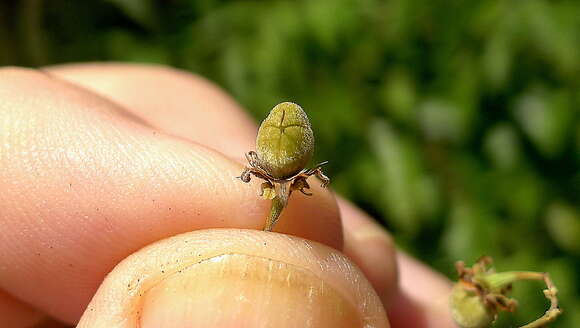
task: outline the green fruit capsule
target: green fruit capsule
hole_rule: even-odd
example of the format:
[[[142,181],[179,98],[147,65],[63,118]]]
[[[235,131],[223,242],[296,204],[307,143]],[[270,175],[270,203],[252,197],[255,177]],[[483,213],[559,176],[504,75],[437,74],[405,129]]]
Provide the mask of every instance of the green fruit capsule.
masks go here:
[[[466,289],[460,281],[453,287],[451,295],[451,304],[452,316],[455,322],[462,328],[484,328],[489,327],[495,318],[495,313],[488,307],[484,303],[480,296],[473,291]]]
[[[298,173],[305,168],[312,157],[314,149],[314,136],[307,116],[303,109],[297,104],[290,102],[285,102],[277,105],[272,109],[266,118],[261,124],[258,133],[256,143],[256,151],[259,161],[259,165],[274,178],[278,179],[282,179],[290,177]]]

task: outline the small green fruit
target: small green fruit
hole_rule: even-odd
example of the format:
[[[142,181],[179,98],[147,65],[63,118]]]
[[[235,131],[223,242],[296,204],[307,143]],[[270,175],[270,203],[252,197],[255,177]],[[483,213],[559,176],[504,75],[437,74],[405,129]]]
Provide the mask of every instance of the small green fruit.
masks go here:
[[[256,151],[250,151],[245,154],[248,164],[238,178],[246,183],[250,182],[252,175],[265,181],[261,187],[261,197],[272,200],[272,206],[264,227],[264,231],[271,231],[276,223],[287,204],[291,193],[298,190],[305,195],[313,195],[307,191],[310,187],[307,181],[308,177],[314,175],[322,182],[321,187],[326,187],[331,180],[323,172],[321,167],[329,162],[322,162],[310,169],[305,168],[312,157],[314,149],[314,136],[306,114],[299,105],[289,102],[277,104],[262,123],[259,129],[256,142]]]
[[[305,168],[312,157],[314,149],[314,136],[309,121],[305,112],[299,105],[289,102],[284,102],[275,106],[260,126],[256,142],[256,151],[261,167],[273,177],[277,179],[282,179],[290,177],[298,173]]]
[[[489,307],[485,306],[481,297],[471,290],[466,289],[460,281],[453,286],[450,302],[452,314],[453,318],[458,325],[463,328],[484,328],[489,327],[495,318],[495,314]]]

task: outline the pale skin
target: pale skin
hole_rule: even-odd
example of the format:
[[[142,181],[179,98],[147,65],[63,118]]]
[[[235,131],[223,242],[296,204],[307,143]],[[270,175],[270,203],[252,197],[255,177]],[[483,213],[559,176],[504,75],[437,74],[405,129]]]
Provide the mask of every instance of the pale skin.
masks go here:
[[[84,327],[100,327],[112,322],[130,321],[142,305],[141,326],[146,327],[162,317],[162,308],[179,307],[180,297],[165,297],[155,288],[132,294],[134,284],[120,284],[126,279],[144,284],[163,281],[172,286],[202,278],[188,274],[167,276],[158,261],[173,256],[178,263],[191,262],[194,256],[211,257],[212,251],[195,245],[201,236],[220,252],[240,254],[251,262],[264,258],[291,264],[296,268],[319,267],[317,254],[334,254],[332,258],[341,259],[344,253],[358,267],[329,263],[330,272],[307,271],[331,286],[352,305],[357,300],[372,305],[364,310],[355,306],[351,310],[360,316],[365,315],[378,327],[386,327],[385,311],[392,327],[452,327],[446,303],[450,284],[445,279],[407,256],[396,251],[388,234],[360,210],[316,184],[311,197],[294,195],[275,230],[280,233],[251,232],[268,247],[239,242],[248,229],[260,229],[270,203],[255,196],[260,182],[242,183],[235,178],[246,164],[239,156],[253,147],[257,126],[230,97],[207,81],[186,73],[164,68],[140,65],[88,64],[50,68],[47,73],[20,69],[0,70],[0,199],[2,206],[0,214],[0,321],[11,327],[27,327],[58,321],[72,326],[81,320]],[[268,315],[239,310],[233,321],[266,320]],[[185,316],[173,316],[172,327],[184,326],[201,313],[183,311]],[[363,295],[356,294],[348,281],[360,281]],[[312,319],[321,322],[333,319],[320,311]],[[310,252],[293,254],[307,239]],[[206,312],[224,304],[214,304],[203,298]],[[203,234],[203,229],[228,228],[217,234]],[[319,299],[320,310],[326,306],[326,299]],[[193,246],[174,246],[181,241]],[[297,302],[296,312],[305,307]]]

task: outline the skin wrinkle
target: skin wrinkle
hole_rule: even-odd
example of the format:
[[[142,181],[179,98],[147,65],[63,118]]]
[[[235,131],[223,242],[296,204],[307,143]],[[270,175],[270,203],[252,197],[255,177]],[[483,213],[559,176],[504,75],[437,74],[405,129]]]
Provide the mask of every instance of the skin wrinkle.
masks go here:
[[[69,167],[76,167],[75,165],[81,157],[74,155],[76,156],[71,157],[70,154],[75,154],[81,147],[76,146],[77,143],[73,142],[66,142],[63,144],[71,145],[67,148],[73,148],[69,151],[65,151],[64,145],[61,152],[56,152],[66,154],[65,156],[56,156],[67,160],[69,164],[74,164]],[[98,164],[99,162],[92,159],[99,156],[94,155],[88,156],[88,153],[84,153],[83,160],[83,166],[89,167],[94,171],[111,172],[107,169],[101,169],[102,166]],[[53,161],[36,160],[32,160],[31,163],[53,163]],[[59,167],[61,161],[56,161],[54,168]],[[122,163],[124,160],[118,160],[116,161],[110,161],[116,163]],[[43,172],[46,170],[32,169],[34,171],[39,172]],[[80,174],[86,174],[87,170],[82,172],[77,172]],[[123,151],[118,153],[112,153],[116,155],[124,153]],[[116,171],[115,166],[112,166],[114,172]],[[88,174],[91,175],[91,173]]]
[[[152,125],[141,117],[131,112],[125,110],[121,107],[112,101],[105,97],[99,97],[103,100],[109,102],[114,105],[109,107],[114,109],[116,115],[120,115],[130,120],[138,123],[143,126],[146,126],[152,129]],[[58,77],[53,75],[53,73],[48,70],[40,68],[42,69],[35,70],[33,71],[43,74],[52,81],[65,85],[70,88],[81,90],[85,92],[95,94],[90,90],[81,85]],[[22,69],[21,67],[17,69]]]
[[[54,74],[82,85],[86,85],[91,90],[105,95],[113,99],[132,112],[148,121],[154,122],[160,129],[183,138],[193,140],[199,140],[204,144],[214,146],[225,153],[233,153],[232,149],[247,149],[251,143],[251,138],[246,139],[246,129],[253,127],[253,122],[248,114],[239,110],[239,106],[218,87],[210,83],[206,79],[172,68],[155,65],[149,65],[110,63],[92,63],[90,64],[70,64],[58,67],[47,68]],[[218,140],[206,138],[214,135],[213,127],[225,117],[236,123],[220,131],[226,135]],[[203,112],[203,116],[209,124],[197,124],[194,132],[189,123],[199,118],[199,112]],[[141,88],[163,93],[155,97],[141,95]],[[167,108],[174,115],[156,115],[160,108]],[[164,90],[159,90],[159,85],[167,86]],[[171,117],[183,117],[183,119],[176,120]],[[113,70],[112,74],[102,73]],[[179,113],[174,112],[179,107]],[[118,97],[119,92],[124,96]]]
[[[56,148],[44,147],[46,148],[31,147],[33,150],[24,158],[34,158],[31,160],[24,161],[31,164],[23,166],[25,169],[28,168],[29,175],[35,175],[37,179],[44,177],[44,171],[38,169],[35,165],[40,162],[52,162],[49,157],[61,159],[57,161],[57,163],[67,159],[67,152],[62,148]],[[46,200],[39,198],[36,199],[32,199],[34,204],[37,204],[37,208],[45,208]],[[44,227],[42,218],[38,221],[33,222],[35,227],[40,223],[40,228]],[[15,185],[15,181],[12,181],[12,187],[17,188]],[[37,194],[31,191],[30,195],[34,196]],[[7,161],[7,165],[10,165],[11,161]],[[54,153],[51,153],[50,150],[53,150]],[[38,229],[29,229],[32,231]],[[21,140],[27,140],[26,138]],[[25,212],[23,209],[21,212]],[[39,149],[43,149],[42,151]]]

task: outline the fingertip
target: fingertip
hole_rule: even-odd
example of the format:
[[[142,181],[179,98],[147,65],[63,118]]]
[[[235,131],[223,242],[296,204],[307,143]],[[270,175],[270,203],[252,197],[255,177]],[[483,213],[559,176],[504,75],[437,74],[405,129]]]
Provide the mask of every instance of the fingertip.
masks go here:
[[[86,90],[35,71],[16,69],[5,73],[7,77],[0,80],[0,108],[3,112],[0,131],[2,139],[0,155],[0,196],[3,206],[0,216],[3,226],[0,230],[0,255],[4,265],[0,271],[0,287],[54,317],[67,322],[75,322],[106,272],[127,255],[143,246],[172,235],[203,228],[230,227],[261,229],[270,203],[258,198],[259,183],[245,184],[235,178],[242,171],[242,166],[216,151],[193,142],[170,136],[118,115],[121,107]],[[280,225],[279,231],[305,236],[338,249],[342,248],[340,221],[331,196],[318,192],[311,198],[292,199],[284,219],[289,226]]]
[[[339,204],[343,220],[345,232],[345,252],[361,269],[368,278],[380,297],[389,315],[389,319],[393,327],[426,328],[436,328],[456,327],[451,318],[448,304],[450,289],[450,284],[447,279],[406,254],[396,250],[392,237],[366,214],[345,200],[340,199]]]
[[[376,223],[362,211],[349,202],[341,198],[338,202],[343,220],[344,230],[344,252],[348,256],[358,265],[368,278],[379,295],[384,305],[387,307],[398,290],[398,268],[394,241],[387,231]]]
[[[79,327],[157,327],[161,326],[186,327],[193,321],[201,326],[224,327],[246,327],[265,326],[288,327],[305,326],[328,327],[388,327],[388,322],[379,299],[368,282],[356,267],[337,251],[317,243],[281,234],[247,230],[218,229],[193,232],[164,240],[140,250],[119,264],[108,276],[97,292],[79,323]]]
[[[409,325],[403,325],[406,327],[429,328],[453,328],[457,327],[452,318],[449,306],[449,299],[451,291],[451,284],[449,280],[442,275],[435,272],[423,264],[403,252],[399,251],[397,255],[400,271],[400,286],[398,294],[396,297],[398,303],[393,303],[393,306],[387,310],[394,323],[399,322],[408,324],[410,317],[417,326]]]

